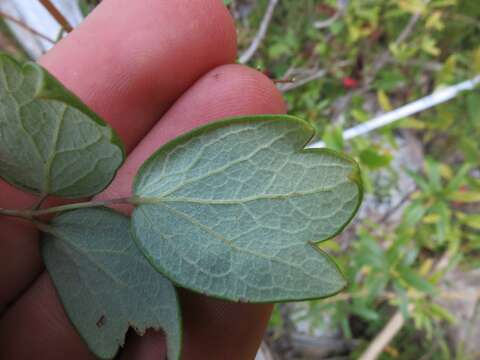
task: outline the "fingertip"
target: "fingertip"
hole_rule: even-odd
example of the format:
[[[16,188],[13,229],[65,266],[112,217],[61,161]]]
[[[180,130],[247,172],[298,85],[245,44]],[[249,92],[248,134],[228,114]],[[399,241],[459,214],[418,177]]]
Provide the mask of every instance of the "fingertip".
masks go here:
[[[212,81],[216,82],[215,91],[221,91],[223,88],[224,95],[220,98],[223,102],[223,108],[228,110],[234,114],[249,112],[245,115],[264,114],[277,114],[286,112],[286,105],[282,95],[275,85],[273,81],[264,74],[248,66],[237,64],[227,64],[216,68],[205,75],[202,81]]]
[[[235,303],[211,298],[185,290],[181,289],[180,294],[182,305],[185,331],[184,338],[183,358],[190,360],[225,359],[234,360],[253,359],[258,349],[273,308],[272,304],[249,304]],[[207,325],[210,331],[204,331]]]
[[[285,113],[286,107],[281,94],[274,84],[269,78],[257,71],[242,65],[231,64],[217,67],[206,74],[200,79],[185,93],[177,101],[134,150],[119,171],[117,176],[107,189],[97,198],[102,199],[130,196],[133,179],[141,164],[152,154],[165,143],[186,132],[210,122],[230,117],[266,114],[278,114]]]
[[[125,348],[121,351],[120,360],[135,360],[139,359],[144,360],[151,360],[166,359],[167,355],[166,340],[164,333],[151,330],[148,330],[142,337],[132,332],[128,335]]]
[[[177,98],[205,73],[219,65],[234,62],[236,57],[236,33],[233,21],[225,6],[218,0],[193,1],[189,0],[164,1],[150,0],[134,1],[128,0],[104,0],[86,19],[82,24],[38,61],[90,107],[104,118],[117,130],[129,149],[133,147]]]
[[[236,64],[229,64],[217,67],[206,74],[193,85],[175,104],[143,141],[138,151],[145,152],[151,149],[156,148],[170,140],[196,127],[204,125],[210,122],[230,117],[266,114],[278,114],[285,113],[286,107],[281,94],[272,81],[263,74],[251,68]]]
[[[178,100],[134,150],[107,191],[102,194],[99,198],[112,198],[130,195],[132,181],[139,167],[150,155],[166,142],[198,126],[227,117],[266,114],[277,114],[285,112],[285,106],[281,94],[270,79],[253,69],[239,65],[224,65],[216,68],[206,74],[200,79]],[[259,345],[271,312],[272,306],[267,304],[239,304],[213,299],[186,291],[180,291],[184,323],[184,352],[183,359],[228,359],[235,360],[253,358]],[[161,335],[152,335],[146,340],[136,338],[126,354],[142,350],[147,358],[156,358],[161,352],[164,341]]]
[[[58,298],[48,273],[43,273],[36,281],[8,311],[2,318],[0,325],[0,359],[38,359],[61,360],[65,359],[76,360],[94,360],[95,356],[89,352],[85,344],[69,321]]]

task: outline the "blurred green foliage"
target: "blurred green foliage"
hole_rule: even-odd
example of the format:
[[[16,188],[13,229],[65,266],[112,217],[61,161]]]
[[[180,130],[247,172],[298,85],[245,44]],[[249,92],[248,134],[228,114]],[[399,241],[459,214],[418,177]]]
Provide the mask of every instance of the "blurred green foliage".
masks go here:
[[[307,323],[312,333],[339,331],[342,337],[362,340],[350,357],[356,359],[398,309],[408,321],[380,359],[475,359],[477,355],[463,353],[460,345],[449,342],[446,335],[446,326],[460,321],[436,300],[449,295],[441,284],[446,275],[454,269],[468,271],[480,266],[480,92],[476,90],[462,94],[454,100],[365,136],[346,141],[342,137],[342,130],[431,93],[437,89],[480,75],[480,2],[469,0],[361,0],[339,1],[302,0],[298,1],[280,1],[265,39],[250,63],[272,78],[285,80],[294,77],[298,83],[314,74],[321,74],[316,79],[294,88],[281,84],[291,113],[309,120],[318,130],[319,137],[328,147],[352,153],[361,164],[367,192],[367,208],[357,221],[338,240],[323,247],[342,259],[341,264],[351,286],[335,298],[308,303],[307,310],[300,305],[296,322]],[[231,1],[229,8],[237,17],[239,48],[246,48],[255,34],[269,1]],[[278,335],[282,327],[282,315],[277,307],[271,322],[271,332]],[[319,20],[324,26],[314,27]]]

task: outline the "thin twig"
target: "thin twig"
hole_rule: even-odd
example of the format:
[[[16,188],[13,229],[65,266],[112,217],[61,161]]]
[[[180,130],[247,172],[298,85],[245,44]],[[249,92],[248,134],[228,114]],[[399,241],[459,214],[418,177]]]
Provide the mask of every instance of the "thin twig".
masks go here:
[[[39,210],[41,207],[44,201],[48,198],[48,194],[41,194],[36,203],[32,206],[32,210]]]
[[[389,113],[383,114],[366,122],[353,127],[343,132],[343,138],[347,140],[366,133],[389,124],[393,122],[454,98],[460,91],[464,91],[467,87],[471,89],[472,85],[476,85],[479,79],[477,77],[453,87],[448,88],[449,91],[435,93],[406,105]],[[372,73],[366,76],[361,92],[367,92],[376,75],[391,59],[390,51],[387,49],[379,56],[372,66]],[[407,40],[414,30],[417,23],[421,17],[421,13],[414,13],[411,17],[408,23],[395,40],[393,44],[398,45]],[[319,141],[307,146],[310,148],[318,148],[325,147],[324,142]],[[431,0],[425,0],[426,4]],[[304,84],[302,81],[299,86]],[[288,88],[290,91],[292,88]]]
[[[397,311],[392,317],[387,324],[377,336],[373,342],[369,346],[366,351],[362,354],[359,360],[376,360],[383,350],[391,341],[404,325],[405,319],[401,311]],[[413,311],[413,304],[409,304],[408,311]]]
[[[47,36],[32,28],[22,21],[2,11],[0,11],[0,16],[14,23],[28,31],[44,40],[45,40],[53,44],[55,43],[55,41]]]
[[[396,204],[387,211],[385,213],[378,221],[378,223],[384,223],[402,207],[410,198],[416,191],[416,188],[407,193],[399,200],[397,204]]]
[[[324,77],[328,73],[328,69],[321,69],[311,75],[307,76],[292,83],[281,87],[279,89],[280,91],[285,92],[293,90],[303,86],[308,83],[312,81],[314,81]]]
[[[319,30],[322,29],[329,27],[336,21],[341,17],[342,13],[340,11],[336,11],[334,15],[329,18],[325,20],[319,21],[315,21],[314,24],[314,28]]]
[[[438,71],[442,70],[443,66],[442,62],[433,61],[415,60],[415,59],[404,61],[399,61],[395,59],[391,58],[389,60],[388,58],[388,63],[400,66],[402,65],[415,67],[419,67],[426,71],[438,72]]]
[[[276,84],[291,84],[295,82],[295,78],[286,78],[284,79],[272,79],[273,83]]]
[[[50,14],[60,25],[66,32],[70,32],[74,29],[73,28],[68,21],[52,2],[49,0],[38,0],[45,8]]]
[[[385,348],[399,332],[405,324],[405,319],[401,311],[398,309],[390,319],[387,324],[369,345],[366,350],[358,360],[376,360]],[[446,251],[436,264],[431,273],[436,273],[445,270],[450,263],[451,255],[449,251]],[[414,304],[410,303],[408,306],[408,312],[414,311]]]
[[[261,43],[265,37],[270,23],[272,19],[275,8],[280,0],[270,0],[266,11],[262,20],[258,31],[250,45],[240,57],[238,61],[240,64],[244,64],[248,63],[256,52]]]
[[[344,15],[346,8],[348,4],[348,1],[343,0],[337,0],[336,11],[332,16],[325,20],[321,20],[317,21],[314,22],[314,28],[319,30],[322,29],[329,27],[336,21],[341,17]]]
[[[406,41],[414,31],[415,27],[423,15],[419,12],[415,12],[410,18],[407,24],[398,36],[393,43],[396,47],[397,46]],[[373,65],[373,73],[367,81],[368,85],[372,81],[378,71],[384,67],[389,61],[391,57],[389,48],[379,56]],[[428,4],[431,0],[424,0],[424,5]]]
[[[393,43],[396,47],[408,39],[414,30],[416,25],[421,18],[421,13],[416,13],[411,16],[409,21],[405,27]],[[365,82],[365,86],[369,86],[369,85],[373,80],[378,72],[388,63],[391,58],[390,50],[388,49],[381,54],[377,58],[372,67],[372,72],[367,78]]]
[[[409,21],[398,37],[396,39],[394,43],[396,45],[398,45],[404,42],[408,39],[412,33],[416,25],[420,19],[422,15],[418,12],[414,14],[413,14]]]
[[[119,198],[117,199],[113,199],[101,201],[92,201],[80,203],[69,204],[50,208],[37,210],[31,212],[34,217],[52,214],[55,213],[84,208],[98,207],[114,205],[119,204],[126,204],[130,203],[131,198]]]
[[[56,213],[85,208],[99,207],[120,204],[131,204],[133,200],[130,198],[120,198],[116,199],[112,199],[103,201],[90,201],[86,202],[69,204],[60,206],[43,209],[19,209],[17,210],[0,208],[0,215],[13,217],[17,217],[29,220],[35,219],[35,218]]]
[[[54,232],[53,228],[49,224],[33,219],[32,218],[32,222],[38,230],[44,233],[54,234]]]
[[[294,83],[282,85],[284,86],[279,86],[279,90],[283,92],[287,92],[298,88],[303,86],[312,81],[314,81],[324,77],[333,69],[334,69],[350,65],[353,62],[349,60],[344,60],[336,63],[329,69],[321,69],[312,74],[300,79],[295,79]]]

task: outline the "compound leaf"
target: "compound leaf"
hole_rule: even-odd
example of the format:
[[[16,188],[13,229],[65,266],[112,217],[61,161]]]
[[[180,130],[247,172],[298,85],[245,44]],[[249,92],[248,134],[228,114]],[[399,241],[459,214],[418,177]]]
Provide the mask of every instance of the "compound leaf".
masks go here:
[[[93,353],[101,358],[110,359],[114,357],[119,347],[123,345],[126,332],[131,325],[141,335],[148,328],[163,329],[166,334],[169,359],[179,359],[181,343],[180,313],[174,286],[153,268],[137,248],[131,236],[129,218],[105,208],[92,208],[67,212],[55,218],[49,226],[42,247],[43,258],[68,316]]]
[[[9,182],[23,189],[44,195],[55,195],[73,198],[93,195],[104,189],[111,181],[124,158],[123,145],[112,129],[76,97],[65,88],[42,67],[34,63],[19,64],[9,56],[0,53],[0,176]]]
[[[256,302],[270,302],[324,297],[340,291],[346,284],[335,263],[317,248],[318,243],[339,233],[354,215],[361,201],[362,193],[359,170],[355,162],[330,150],[302,149],[314,134],[314,130],[307,122],[293,117],[272,115],[230,119],[205,126],[178,138],[164,146],[142,165],[136,177],[133,190],[137,206],[131,219],[136,242],[152,264],[175,283],[205,294],[235,301]]]

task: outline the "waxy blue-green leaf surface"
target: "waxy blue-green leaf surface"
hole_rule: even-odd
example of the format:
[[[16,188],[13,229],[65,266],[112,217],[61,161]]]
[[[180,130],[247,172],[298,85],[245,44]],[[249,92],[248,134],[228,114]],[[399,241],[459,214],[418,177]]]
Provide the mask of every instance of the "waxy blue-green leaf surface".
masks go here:
[[[318,249],[317,243],[335,235],[348,223],[358,208],[362,194],[359,171],[355,162],[332,151],[315,149],[303,150],[304,145],[314,136],[314,130],[307,122],[288,116],[264,116],[232,119],[205,126],[174,140],[160,149],[141,167],[135,180],[134,192],[138,205],[131,220],[136,240],[151,263],[175,283],[202,293],[235,301],[266,302],[324,297],[339,292],[346,283],[334,262]]]
[[[35,63],[19,64],[7,55],[0,55],[0,176],[9,182],[26,190],[45,195],[51,194],[66,197],[79,197],[93,195],[104,189],[113,178],[124,157],[123,147],[111,128],[64,87],[45,70]]]
[[[148,328],[163,329],[167,336],[168,355],[170,360],[180,359],[181,333],[180,315],[175,290],[172,284],[154,269],[137,248],[130,233],[130,222],[127,217],[104,208],[93,208],[72,211],[62,214],[53,220],[43,242],[43,257],[68,316],[93,353],[104,359],[112,359],[117,352],[119,347],[123,345],[128,328],[132,327],[141,335]]]

